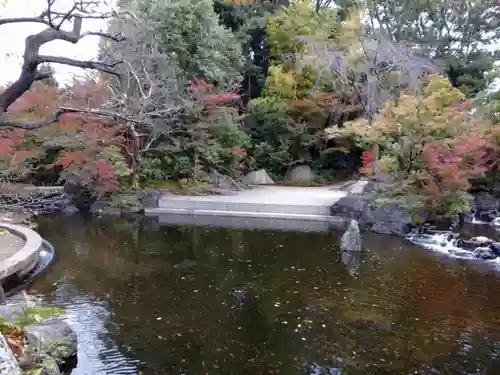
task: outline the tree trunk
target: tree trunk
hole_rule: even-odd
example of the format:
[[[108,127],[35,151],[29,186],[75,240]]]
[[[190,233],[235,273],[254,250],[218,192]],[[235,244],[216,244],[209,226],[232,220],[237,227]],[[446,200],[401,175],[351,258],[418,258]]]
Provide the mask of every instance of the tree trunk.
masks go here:
[[[379,145],[377,144],[376,143],[373,147],[372,152],[373,156],[371,157],[373,158],[372,165],[372,178],[373,178],[377,177],[380,172],[380,159],[379,161],[380,154]]]
[[[129,132],[131,139],[131,145],[132,149],[129,153],[130,160],[129,163],[129,167],[131,170],[131,178],[132,188],[137,189],[139,186],[139,177],[137,169],[138,165],[139,152],[141,144],[141,140],[140,135],[135,128],[134,124],[129,124]]]

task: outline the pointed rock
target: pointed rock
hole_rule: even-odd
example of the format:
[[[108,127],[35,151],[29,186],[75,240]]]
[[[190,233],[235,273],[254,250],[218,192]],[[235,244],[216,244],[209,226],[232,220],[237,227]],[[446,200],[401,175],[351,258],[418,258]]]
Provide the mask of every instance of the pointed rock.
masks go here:
[[[340,245],[340,251],[362,251],[362,244],[360,230],[358,224],[356,220],[351,220],[348,225],[347,229],[341,238]]]

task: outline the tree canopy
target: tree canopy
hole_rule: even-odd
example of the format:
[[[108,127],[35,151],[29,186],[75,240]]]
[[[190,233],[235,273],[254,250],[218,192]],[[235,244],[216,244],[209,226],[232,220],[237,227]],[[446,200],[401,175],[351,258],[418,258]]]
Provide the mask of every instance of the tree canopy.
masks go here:
[[[122,0],[112,12],[102,12],[100,1],[78,0],[61,12],[52,2],[36,17],[0,18],[0,25],[31,22],[45,25],[44,30],[27,38],[20,75],[0,92],[0,126],[2,133],[3,178],[36,182],[75,180],[101,195],[168,180],[210,181],[210,169],[236,177],[248,171],[264,168],[278,181],[296,164],[307,164],[317,171],[317,184],[332,181],[339,174],[379,173],[379,169],[397,175],[403,195],[426,196],[421,202],[449,202],[433,209],[454,211],[453,200],[467,191],[472,174],[497,176],[499,92],[487,89],[497,74],[493,63],[498,55],[500,8],[493,0],[474,4],[464,1],[376,2],[328,1]],[[56,39],[75,44],[90,35],[101,37],[99,56],[89,62],[40,53],[42,46]],[[57,63],[85,69],[88,77],[60,88],[53,75]],[[96,17],[107,21],[107,30],[83,31],[82,24]],[[461,159],[455,154],[466,152],[471,158]],[[457,156],[451,164],[445,158]]]

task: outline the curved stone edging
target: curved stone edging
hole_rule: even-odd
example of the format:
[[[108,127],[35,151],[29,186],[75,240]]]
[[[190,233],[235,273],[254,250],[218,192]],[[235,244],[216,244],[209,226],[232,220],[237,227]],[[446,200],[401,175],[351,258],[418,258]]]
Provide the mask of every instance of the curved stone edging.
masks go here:
[[[23,247],[13,255],[3,261],[0,261],[0,281],[12,275],[16,274],[20,277],[22,277],[29,273],[37,264],[39,257],[39,251],[42,246],[43,241],[40,235],[36,232],[26,227],[12,224],[0,223],[0,227],[8,230],[12,233],[21,237],[26,241]]]

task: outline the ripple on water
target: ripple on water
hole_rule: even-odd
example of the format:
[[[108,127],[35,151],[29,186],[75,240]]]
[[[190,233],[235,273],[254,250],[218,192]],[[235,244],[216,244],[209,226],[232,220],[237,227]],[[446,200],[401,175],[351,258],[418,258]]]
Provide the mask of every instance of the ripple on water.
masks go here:
[[[72,371],[71,375],[93,375],[97,374],[124,375],[132,374],[137,375],[137,366],[139,362],[126,358],[115,344],[111,341],[107,339],[108,331],[107,326],[111,318],[111,314],[107,303],[87,296],[69,297],[69,299],[63,286],[57,289],[55,303],[64,306],[68,322],[77,334],[78,338],[78,366]]]
[[[138,374],[139,367],[147,374],[241,375],[252,374],[325,374],[429,374],[442,372],[448,374],[500,373],[492,354],[500,355],[500,329],[498,323],[500,280],[495,272],[479,273],[464,263],[440,259],[400,238],[363,234],[366,250],[356,260],[356,273],[351,273],[351,264],[341,257],[331,234],[315,234],[209,229],[197,227],[164,227],[152,229],[119,220],[105,225],[102,220],[65,219],[42,225],[40,233],[54,244],[58,257],[48,272],[37,277],[33,288],[56,304],[66,306],[69,321],[79,336],[79,366],[72,374]]]

